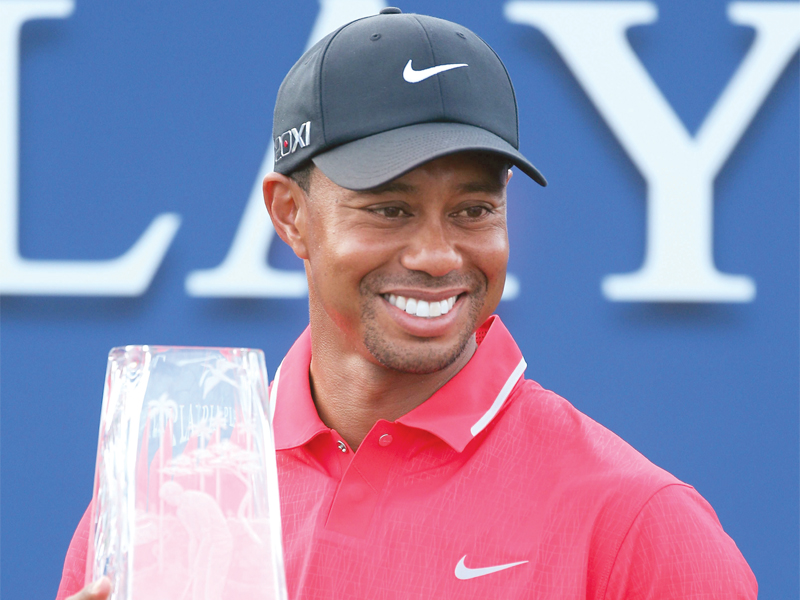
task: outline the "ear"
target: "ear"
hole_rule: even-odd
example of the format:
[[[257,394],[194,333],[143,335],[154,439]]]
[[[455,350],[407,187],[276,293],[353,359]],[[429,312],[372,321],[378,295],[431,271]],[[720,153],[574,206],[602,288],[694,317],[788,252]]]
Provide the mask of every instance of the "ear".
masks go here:
[[[282,240],[289,245],[297,256],[304,260],[308,259],[306,239],[307,223],[307,204],[308,200],[304,192],[292,178],[273,172],[267,175],[263,181],[263,190],[264,200],[275,230]]]
[[[513,175],[513,172],[511,168],[510,167],[507,171],[506,185],[509,183]]]

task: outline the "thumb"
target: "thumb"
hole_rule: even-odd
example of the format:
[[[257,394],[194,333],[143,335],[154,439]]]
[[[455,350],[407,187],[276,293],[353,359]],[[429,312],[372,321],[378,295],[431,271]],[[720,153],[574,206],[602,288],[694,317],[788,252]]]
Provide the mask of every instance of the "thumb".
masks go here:
[[[66,600],[107,600],[112,590],[111,580],[105,576],[100,579],[87,585],[82,591]]]

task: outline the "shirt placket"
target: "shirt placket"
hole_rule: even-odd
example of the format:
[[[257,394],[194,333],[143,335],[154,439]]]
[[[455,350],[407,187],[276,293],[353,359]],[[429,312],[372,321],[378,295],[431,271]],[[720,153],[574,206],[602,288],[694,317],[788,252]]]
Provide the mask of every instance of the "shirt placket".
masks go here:
[[[400,432],[397,425],[386,421],[378,421],[362,442],[355,454],[334,431],[333,439],[341,456],[343,475],[336,492],[326,523],[326,529],[354,537],[365,537],[375,512],[386,489],[389,472],[397,457],[401,447]]]

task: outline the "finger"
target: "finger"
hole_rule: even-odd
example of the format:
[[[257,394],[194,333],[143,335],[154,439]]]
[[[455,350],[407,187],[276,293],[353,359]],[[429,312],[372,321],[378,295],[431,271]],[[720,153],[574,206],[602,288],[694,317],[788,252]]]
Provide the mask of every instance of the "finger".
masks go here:
[[[110,579],[107,576],[89,584],[77,594],[68,598],[67,600],[107,600],[110,594],[112,588]]]

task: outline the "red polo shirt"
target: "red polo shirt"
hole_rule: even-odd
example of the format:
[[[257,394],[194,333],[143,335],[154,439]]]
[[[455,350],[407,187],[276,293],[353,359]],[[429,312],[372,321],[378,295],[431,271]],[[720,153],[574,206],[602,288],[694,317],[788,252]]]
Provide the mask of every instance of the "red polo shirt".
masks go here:
[[[629,598],[757,598],[756,580],[733,541],[725,533],[710,506],[690,487],[652,464],[622,440],[575,409],[561,397],[522,377],[526,362],[502,322],[494,316],[477,332],[479,347],[467,365],[427,401],[395,422],[378,421],[354,454],[337,433],[320,422],[310,392],[308,375],[311,357],[310,333],[305,331],[282,362],[271,389],[279,472],[286,571],[291,600],[326,599]],[[68,553],[59,600],[82,587],[88,524],[83,519]]]

